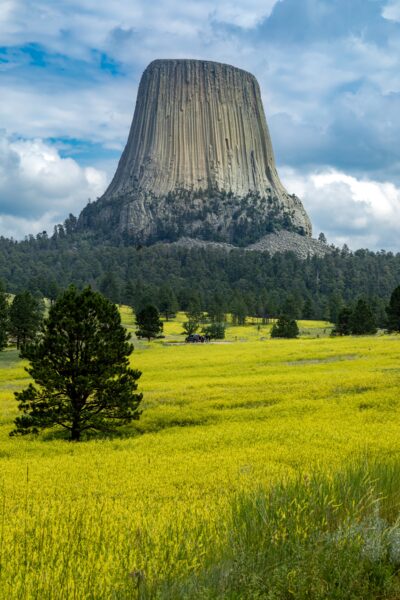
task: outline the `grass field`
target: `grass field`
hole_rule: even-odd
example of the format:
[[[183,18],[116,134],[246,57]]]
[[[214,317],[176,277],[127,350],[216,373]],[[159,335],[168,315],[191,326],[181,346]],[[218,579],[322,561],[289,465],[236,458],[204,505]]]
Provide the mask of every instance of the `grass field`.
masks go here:
[[[246,598],[284,599],[289,598],[399,598],[400,533],[396,524],[400,508],[400,336],[329,338],[329,323],[300,322],[303,337],[298,340],[270,340],[268,326],[229,327],[225,342],[201,345],[180,345],[181,316],[165,325],[165,339],[136,343],[131,363],[143,372],[139,385],[144,394],[142,418],[110,439],[95,437],[76,445],[66,441],[55,431],[33,438],[8,438],[17,411],[12,392],[27,384],[24,366],[13,349],[0,353],[0,597],[5,599]],[[125,325],[133,329],[133,318],[128,309],[121,309]]]

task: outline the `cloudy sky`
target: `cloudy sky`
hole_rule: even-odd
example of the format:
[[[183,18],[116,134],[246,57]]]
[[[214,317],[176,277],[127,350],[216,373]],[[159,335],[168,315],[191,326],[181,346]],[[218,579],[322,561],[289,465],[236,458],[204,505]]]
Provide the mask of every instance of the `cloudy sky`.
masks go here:
[[[289,191],[300,196],[313,222],[315,235],[324,230],[329,242],[359,248],[400,250],[400,0],[176,0],[0,0],[0,235],[19,237],[45,230],[51,232],[55,223],[62,222],[70,212],[78,214],[87,201],[101,195],[112,176],[125,143],[133,113],[139,79],[146,65],[155,58],[198,58],[226,62],[253,72],[259,80],[280,174]]]

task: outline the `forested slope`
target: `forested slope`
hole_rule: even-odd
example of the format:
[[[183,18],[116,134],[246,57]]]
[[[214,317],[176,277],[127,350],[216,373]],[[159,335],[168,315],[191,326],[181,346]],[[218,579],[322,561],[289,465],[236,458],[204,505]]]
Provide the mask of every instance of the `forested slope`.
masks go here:
[[[64,227],[50,238],[44,233],[21,242],[0,238],[0,276],[10,293],[26,289],[51,297],[60,289],[72,283],[82,286],[88,284],[108,295],[114,301],[137,306],[148,299],[157,304],[161,296],[172,290],[181,309],[185,310],[191,299],[196,298],[204,310],[217,303],[225,311],[233,311],[238,304],[245,305],[247,314],[262,316],[275,315],[284,307],[296,317],[334,319],[339,306],[362,296],[367,298],[375,308],[378,322],[383,324],[386,305],[391,292],[400,282],[400,255],[383,251],[376,253],[366,250],[359,250],[353,253],[346,248],[333,250],[327,257],[302,260],[290,252],[271,256],[261,252],[250,252],[240,249],[228,251],[223,249],[185,248],[167,244],[158,244],[148,247],[119,244],[73,231],[68,233]]]

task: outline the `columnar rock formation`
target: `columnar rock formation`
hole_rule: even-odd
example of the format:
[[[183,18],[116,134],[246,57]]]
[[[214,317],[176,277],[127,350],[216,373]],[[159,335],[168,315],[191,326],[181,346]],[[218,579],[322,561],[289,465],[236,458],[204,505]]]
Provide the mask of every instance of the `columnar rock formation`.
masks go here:
[[[285,228],[307,236],[311,236],[311,224],[299,199],[285,190],[278,176],[257,80],[250,73],[228,65],[200,60],[156,60],[147,67],[140,82],[135,111],[128,141],[111,184],[99,201],[86,207],[80,218],[82,226],[109,228],[128,233],[137,242],[178,239],[181,235],[244,245],[255,242],[268,232]]]

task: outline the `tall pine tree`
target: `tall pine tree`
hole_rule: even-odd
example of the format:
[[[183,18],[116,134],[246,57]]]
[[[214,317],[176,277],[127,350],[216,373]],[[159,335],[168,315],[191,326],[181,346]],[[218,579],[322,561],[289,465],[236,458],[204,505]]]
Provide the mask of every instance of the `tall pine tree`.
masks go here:
[[[359,299],[352,312],[349,323],[351,332],[354,335],[362,335],[375,334],[377,330],[375,318],[371,308],[367,302],[363,299]]]
[[[34,296],[29,291],[25,291],[15,296],[9,310],[9,329],[10,333],[15,339],[18,349],[25,343],[33,341],[38,333],[43,316],[43,303]]]
[[[59,426],[68,431],[72,441],[79,441],[83,433],[91,430],[108,432],[139,417],[138,406],[143,395],[136,393],[137,386],[136,382],[141,373],[130,368],[129,357],[134,347],[128,342],[129,335],[121,323],[120,315],[116,306],[100,294],[87,288],[81,292],[71,286],[51,306],[48,317],[44,322],[42,335],[32,343],[24,346],[21,355],[31,362],[27,370],[38,386],[31,384],[24,390],[15,394],[22,415],[16,418],[14,434],[37,433],[43,429]]]
[[[339,311],[337,319],[336,325],[332,333],[338,335],[351,335],[351,328],[350,323],[352,315],[352,310],[348,307],[344,307]]]
[[[136,315],[136,323],[137,327],[136,334],[138,338],[147,338],[150,343],[150,340],[161,336],[163,329],[163,325],[157,308],[151,305],[149,305],[140,310]]]
[[[160,288],[158,296],[158,307],[161,314],[165,317],[166,321],[174,317],[178,309],[178,303],[175,294],[170,286],[165,285]]]

